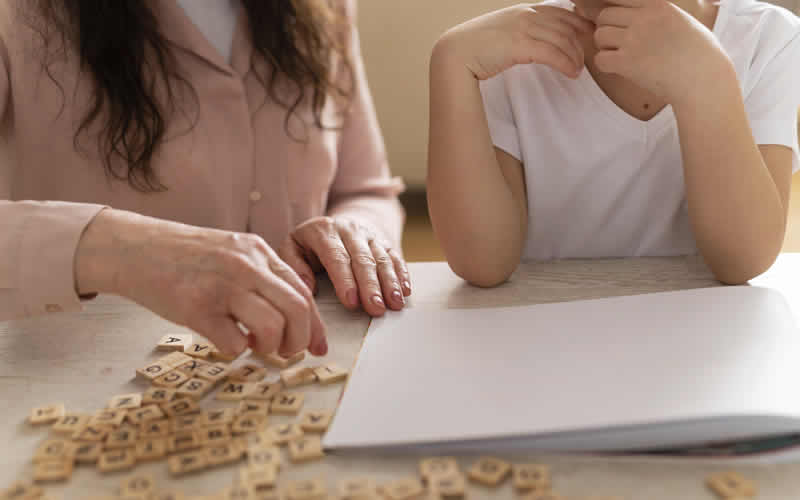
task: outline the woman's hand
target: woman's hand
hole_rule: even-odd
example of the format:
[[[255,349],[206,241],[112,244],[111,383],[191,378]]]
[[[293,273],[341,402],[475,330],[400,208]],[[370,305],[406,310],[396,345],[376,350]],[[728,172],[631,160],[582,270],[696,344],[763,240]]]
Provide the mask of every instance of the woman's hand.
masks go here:
[[[76,255],[76,285],[79,293],[112,293],[127,297],[167,319],[190,328],[211,340],[220,350],[229,354],[239,354],[249,346],[260,354],[278,353],[286,357],[306,349],[316,355],[326,355],[327,345],[324,328],[310,290],[290,267],[258,236],[195,227],[108,209],[101,212],[88,227],[81,240]],[[238,323],[247,328],[249,335],[244,334]]]
[[[386,309],[399,310],[404,307],[405,299],[411,292],[410,277],[404,261],[398,252],[363,225],[346,218],[318,217],[299,225],[279,251],[280,256],[294,269],[312,290],[316,290],[315,272],[326,271],[334,286],[339,300],[350,309],[357,309],[360,303],[370,316],[379,316],[385,313]]]
[[[608,0],[613,5],[602,10],[596,18],[595,42],[599,51],[594,59],[600,71],[618,74],[673,104],[681,104],[700,89],[714,91],[715,83],[720,74],[730,74],[731,61],[710,30],[691,15],[667,0]]]
[[[571,78],[577,78],[584,66],[584,51],[579,39],[580,32],[589,33],[595,28],[592,23],[574,13],[558,7],[523,4],[487,14],[455,27],[445,33],[437,44],[436,52],[446,51],[466,66],[478,80],[488,79],[516,65],[534,63],[545,64]]]

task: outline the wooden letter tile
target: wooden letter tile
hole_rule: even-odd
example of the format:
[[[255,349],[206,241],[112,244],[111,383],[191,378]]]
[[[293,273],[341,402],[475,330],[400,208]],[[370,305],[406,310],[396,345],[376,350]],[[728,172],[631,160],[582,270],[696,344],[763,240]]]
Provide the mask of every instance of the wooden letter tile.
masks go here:
[[[229,367],[221,363],[216,363],[212,364],[207,364],[199,369],[196,374],[196,377],[206,380],[214,384],[221,382],[227,378],[230,371]]]
[[[448,475],[435,474],[428,476],[429,491],[433,499],[450,500],[460,499],[464,497],[466,493],[466,478],[459,472]]]
[[[136,370],[137,375],[141,376],[148,380],[152,381],[159,377],[160,377],[174,369],[173,367],[160,361],[156,361]]]
[[[324,433],[328,428],[332,419],[333,415],[332,411],[319,410],[315,411],[307,411],[302,417],[300,425],[303,430],[307,432],[311,432]]]
[[[40,443],[34,454],[33,460],[35,463],[47,461],[72,461],[74,458],[76,445],[70,441],[65,439],[50,439]]]
[[[44,492],[41,487],[34,485],[29,482],[21,481],[17,481],[8,488],[0,491],[0,500],[35,500],[42,496]]]
[[[226,382],[216,394],[216,399],[224,401],[238,401],[248,397],[250,393],[254,391],[256,387],[256,383],[248,382]]]
[[[176,388],[191,378],[188,375],[182,371],[178,370],[173,370],[153,380],[152,383],[157,387]]]
[[[83,464],[96,464],[100,455],[103,451],[103,444],[100,442],[81,442],[79,443],[75,443],[75,448],[74,459],[76,463]]]
[[[145,422],[164,418],[165,414],[158,405],[152,404],[153,405],[148,405],[138,409],[130,410],[127,415],[128,421],[134,424],[139,425]]]
[[[176,389],[170,388],[166,388],[154,386],[143,393],[142,402],[143,405],[159,404],[165,404],[173,401],[177,392]]]
[[[498,459],[490,457],[485,457],[478,460],[469,471],[469,478],[473,481],[486,486],[494,487],[500,485],[507,477],[511,471],[511,464]]]
[[[199,372],[210,365],[210,363],[197,359],[191,358],[189,360],[177,367],[177,369],[187,375],[191,378],[197,376]]]
[[[260,382],[265,376],[267,372],[266,368],[265,368],[253,363],[247,363],[230,372],[228,376],[229,380],[233,381],[252,382]]]
[[[73,470],[73,462],[69,460],[47,460],[45,461],[37,462],[34,467],[33,478],[35,482],[48,482],[65,481],[71,478]]]
[[[172,369],[176,369],[192,359],[191,357],[181,352],[173,352],[163,357],[158,361]]]
[[[254,400],[247,399],[240,402],[238,409],[238,414],[241,415],[252,413],[266,415],[269,413],[270,401]]]
[[[120,485],[120,492],[121,496],[143,496],[148,495],[155,490],[155,482],[151,476],[141,475],[137,475],[124,479]]]
[[[548,465],[530,464],[521,464],[513,466],[512,484],[517,491],[538,490],[546,490],[550,488],[550,469]]]
[[[317,380],[317,376],[313,368],[307,367],[294,367],[296,368],[291,368],[281,371],[280,376],[282,383],[288,388],[298,387],[315,383]]]
[[[241,449],[231,442],[220,442],[218,443],[212,444],[204,448],[206,461],[209,466],[216,466],[233,463],[241,460],[243,454]]]
[[[268,416],[254,413],[248,413],[250,414],[239,415],[231,426],[231,430],[234,435],[239,435],[257,431],[262,428],[268,423]]]
[[[239,478],[242,484],[246,484],[253,485],[258,484],[260,489],[269,488],[274,488],[278,480],[278,470],[274,465],[268,464],[263,465],[250,465],[246,467],[242,467]]]
[[[280,356],[274,353],[262,357],[262,360],[266,363],[277,368],[285,369],[298,363],[305,358],[305,351],[303,351],[287,359]]]
[[[434,476],[447,476],[460,474],[460,471],[458,463],[456,459],[452,457],[433,457],[422,460],[420,463],[420,474],[424,481]]]
[[[199,408],[194,400],[188,399],[180,399],[163,406],[163,410],[169,417],[173,417],[198,412]]]
[[[110,426],[88,424],[87,426],[73,434],[72,438],[76,441],[93,442],[103,442],[111,430]]]
[[[320,479],[295,480],[288,484],[285,492],[288,500],[323,500],[327,495],[327,491],[324,482]]]
[[[277,446],[269,445],[263,445],[261,446],[252,446],[247,450],[249,464],[253,467],[268,466],[274,467],[278,471],[281,465],[281,451]]]
[[[323,450],[320,436],[305,436],[288,442],[288,449],[290,460],[294,463],[303,463],[324,458],[325,455]]]
[[[69,414],[62,417],[53,424],[52,430],[57,433],[69,434],[73,434],[81,429],[88,424],[90,417],[87,415]]]
[[[209,355],[210,359],[217,361],[230,362],[236,360],[240,355],[233,355],[224,353],[217,348],[216,346],[212,346],[212,349]]]
[[[425,492],[425,490],[421,482],[415,478],[410,478],[406,479],[395,480],[383,486],[383,492],[388,500],[409,500],[421,498]]]
[[[141,407],[142,401],[142,395],[138,393],[128,394],[116,396],[111,399],[108,405],[108,409],[132,409]]]
[[[98,426],[104,426],[119,427],[127,416],[127,410],[123,409],[107,409],[98,411],[89,421],[89,425]]]
[[[349,478],[340,481],[339,486],[339,494],[341,500],[374,500],[377,496],[377,490],[375,484],[368,478]]]
[[[201,426],[214,426],[222,424],[231,424],[234,420],[236,416],[234,408],[224,408],[222,409],[214,409],[206,411],[203,415]]]
[[[136,444],[135,449],[135,454],[137,462],[147,462],[160,460],[167,456],[168,450],[167,442],[166,438],[161,437],[157,438],[140,439]]]
[[[52,405],[45,406],[32,409],[29,419],[29,422],[33,425],[50,424],[55,422],[65,416],[66,412],[64,404],[54,404]]]
[[[170,434],[171,428],[170,420],[154,420],[152,421],[147,421],[140,424],[140,428],[139,437],[142,439],[147,439],[165,437]]]
[[[323,385],[328,385],[343,381],[348,377],[348,371],[343,369],[335,364],[327,364],[314,369],[319,381]]]
[[[206,359],[211,354],[213,347],[211,344],[205,343],[193,343],[189,348],[185,350],[185,354],[194,357],[202,359]]]
[[[186,396],[196,400],[202,399],[206,394],[212,390],[213,386],[212,382],[197,377],[187,381],[177,388],[177,394]]]
[[[190,473],[200,471],[207,467],[205,452],[202,450],[171,456],[168,460],[168,465],[169,471],[172,476],[181,476]]]
[[[109,450],[117,449],[132,448],[134,447],[138,438],[138,430],[127,428],[120,428],[112,431],[106,439],[105,448]]]
[[[169,452],[183,452],[196,449],[201,447],[202,443],[197,432],[193,431],[181,431],[183,432],[175,433],[167,438],[167,447]]]
[[[297,424],[278,424],[270,427],[267,431],[270,441],[275,444],[282,445],[289,443],[289,442],[303,437],[304,435],[302,428]]]
[[[123,449],[107,451],[100,455],[97,466],[100,471],[104,473],[114,472],[130,470],[135,466],[136,460],[134,449],[127,448],[129,449]]]
[[[173,433],[178,433],[178,432],[199,430],[201,427],[203,415],[198,413],[197,414],[193,414],[174,417],[170,422],[170,426]]]
[[[216,445],[217,444],[229,442],[231,439],[231,433],[228,425],[226,424],[214,425],[216,426],[203,427],[199,432],[204,446]]]
[[[707,486],[721,498],[728,499],[743,497],[748,498],[755,497],[757,493],[757,487],[755,482],[745,478],[736,472],[731,471],[715,474],[707,478],[706,482]]]
[[[282,384],[279,379],[278,381],[267,381],[259,382],[248,397],[250,399],[272,401],[277,394],[280,393],[283,388]]]
[[[275,396],[271,405],[271,412],[276,414],[287,415],[297,415],[302,408],[304,401],[304,394],[300,393],[286,392],[282,392]]]
[[[517,497],[520,500],[568,500],[562,496],[552,492],[539,490],[531,490]],[[591,500],[603,500],[603,498],[599,497],[591,497]],[[611,499],[607,498],[604,500],[622,500],[620,499]]]
[[[156,347],[157,350],[164,351],[172,351],[183,352],[187,346],[192,345],[192,334],[171,334],[169,335],[165,335],[159,342]]]

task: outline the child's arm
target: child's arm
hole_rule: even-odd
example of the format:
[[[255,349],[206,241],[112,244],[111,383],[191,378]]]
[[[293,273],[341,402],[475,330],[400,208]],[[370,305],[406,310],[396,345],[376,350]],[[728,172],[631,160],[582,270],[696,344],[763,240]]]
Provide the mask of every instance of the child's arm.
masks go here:
[[[601,50],[595,58],[600,71],[617,73],[666,98],[673,107],[679,130],[690,219],[699,250],[719,280],[731,284],[745,282],[767,269],[780,251],[785,233],[793,155],[787,141],[780,142],[784,146],[757,146],[733,64],[709,30],[688,14],[672,4],[658,0],[613,0],[621,5],[605,9],[598,18],[595,39]],[[786,49],[781,60],[774,60],[774,72],[761,75],[761,81],[770,82],[780,78],[780,84],[761,93],[789,95],[788,100],[778,102],[790,118],[768,127],[785,127],[790,135],[794,126],[792,118],[798,105],[796,81],[787,81],[782,77],[798,74],[793,68],[798,47],[795,39]],[[774,119],[774,110],[760,117],[766,120]],[[776,107],[774,100],[766,106]]]
[[[552,7],[535,7],[528,5],[509,8],[476,19],[452,29],[441,38],[434,49],[431,61],[430,134],[428,184],[429,205],[433,224],[451,268],[467,281],[480,286],[494,286],[506,280],[518,265],[526,235],[528,213],[523,170],[519,161],[493,145],[479,87],[479,81],[490,78],[517,64],[542,63],[575,78],[583,66],[583,49],[577,41],[578,30],[592,30],[591,23],[568,11]]]

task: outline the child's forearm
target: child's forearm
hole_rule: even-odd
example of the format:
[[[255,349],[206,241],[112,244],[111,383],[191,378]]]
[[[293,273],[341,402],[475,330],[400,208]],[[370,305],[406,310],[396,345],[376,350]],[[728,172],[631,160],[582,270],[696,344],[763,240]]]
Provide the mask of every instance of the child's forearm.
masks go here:
[[[468,69],[449,53],[445,43],[440,42],[434,50],[431,63],[429,164],[427,188],[432,222],[451,268],[464,279],[479,286],[494,286],[506,280],[518,265],[521,255],[526,223],[525,217],[526,209],[515,197],[498,163],[480,93],[479,82]]]
[[[679,129],[690,218],[699,250],[719,281],[733,284],[744,283],[767,269],[780,251],[784,237],[786,224],[786,204],[753,137],[733,66],[715,84],[698,91],[682,103],[673,103]]]

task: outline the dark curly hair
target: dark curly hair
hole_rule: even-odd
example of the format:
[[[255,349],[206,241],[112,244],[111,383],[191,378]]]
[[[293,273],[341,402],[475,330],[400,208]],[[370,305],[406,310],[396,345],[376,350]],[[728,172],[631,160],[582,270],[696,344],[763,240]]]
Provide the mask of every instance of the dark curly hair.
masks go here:
[[[79,150],[79,136],[102,116],[100,151],[107,174],[119,180],[125,180],[138,191],[159,191],[164,189],[152,167],[153,157],[165,135],[168,117],[174,110],[175,84],[186,85],[194,93],[190,83],[181,76],[172,53],[171,42],[160,32],[158,19],[145,0],[35,0],[25,5],[34,7],[28,17],[34,30],[40,35],[46,52],[43,62],[44,69],[57,86],[62,87],[49,70],[50,63],[60,54],[75,53],[82,70],[91,75],[94,86],[92,100],[75,134],[74,143]],[[289,134],[289,119],[303,107],[310,106],[315,127],[322,129],[337,127],[322,122],[323,108],[330,97],[343,104],[349,103],[353,93],[352,67],[347,55],[350,26],[343,8],[334,0],[240,0],[248,19],[250,37],[255,48],[251,69],[267,91],[267,97],[286,109],[285,130]],[[166,88],[166,97],[159,98],[156,89]],[[286,93],[284,81],[295,91]]]

